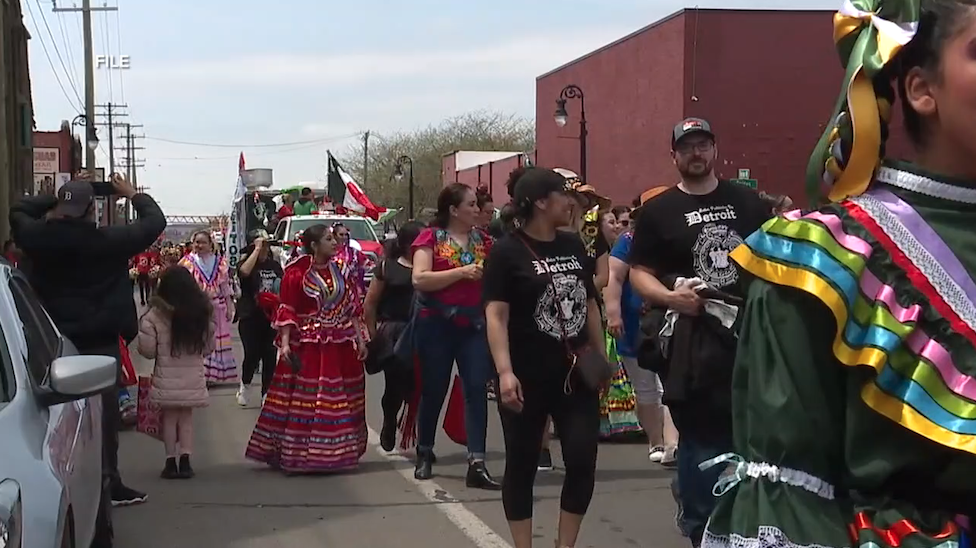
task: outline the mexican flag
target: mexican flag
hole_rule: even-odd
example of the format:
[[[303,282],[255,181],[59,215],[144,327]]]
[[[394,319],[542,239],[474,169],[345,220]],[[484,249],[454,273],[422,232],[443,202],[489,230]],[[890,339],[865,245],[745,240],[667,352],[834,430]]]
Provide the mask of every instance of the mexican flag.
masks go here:
[[[328,195],[332,202],[337,208],[341,206],[347,210],[361,214],[372,219],[377,220],[380,214],[386,211],[386,207],[380,207],[373,204],[363,190],[341,166],[329,150],[327,151],[328,159]]]

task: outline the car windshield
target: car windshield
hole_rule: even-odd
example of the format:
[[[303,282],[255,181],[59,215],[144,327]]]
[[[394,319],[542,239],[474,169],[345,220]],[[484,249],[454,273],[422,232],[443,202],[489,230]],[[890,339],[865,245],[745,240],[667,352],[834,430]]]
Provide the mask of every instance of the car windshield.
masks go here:
[[[344,219],[340,222],[349,230],[351,238],[357,240],[376,241],[374,234],[370,229],[369,221],[361,219]],[[331,224],[334,222],[326,218],[324,219],[295,219],[291,221],[289,227],[290,232],[288,240],[294,240],[299,232],[317,224]]]

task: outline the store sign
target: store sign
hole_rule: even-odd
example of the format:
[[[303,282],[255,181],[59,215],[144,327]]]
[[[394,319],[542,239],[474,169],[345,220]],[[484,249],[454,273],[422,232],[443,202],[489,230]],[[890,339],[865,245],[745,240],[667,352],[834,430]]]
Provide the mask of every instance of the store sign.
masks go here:
[[[60,166],[60,150],[57,148],[33,148],[33,173],[38,174],[51,174],[52,178],[57,173],[61,171]]]

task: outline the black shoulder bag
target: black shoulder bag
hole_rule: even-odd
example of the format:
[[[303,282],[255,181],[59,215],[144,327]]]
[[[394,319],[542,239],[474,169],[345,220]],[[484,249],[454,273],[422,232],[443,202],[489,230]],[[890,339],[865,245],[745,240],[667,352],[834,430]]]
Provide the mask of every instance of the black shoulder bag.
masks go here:
[[[564,384],[564,391],[567,395],[572,393],[571,377],[574,370],[578,370],[580,375],[587,387],[595,391],[601,391],[613,377],[613,371],[605,353],[599,351],[591,343],[576,349],[572,348],[565,329],[565,321],[557,306],[556,315],[558,319],[563,341],[570,363],[570,370],[566,377]],[[522,235],[518,234],[519,238],[535,260],[542,264],[542,260]],[[547,271],[550,285],[556,298],[558,298],[558,291],[551,272]]]

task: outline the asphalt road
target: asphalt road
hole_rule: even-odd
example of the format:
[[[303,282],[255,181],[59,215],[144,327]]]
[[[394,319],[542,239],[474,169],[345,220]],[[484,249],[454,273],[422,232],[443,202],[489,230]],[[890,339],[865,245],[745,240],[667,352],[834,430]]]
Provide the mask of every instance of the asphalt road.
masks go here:
[[[163,444],[136,432],[122,432],[120,456],[123,477],[127,483],[150,494],[146,505],[115,509],[117,548],[271,548],[304,546],[374,548],[466,547],[511,548],[499,493],[467,489],[464,484],[465,451],[441,433],[436,450],[439,458],[433,482],[416,482],[409,456],[388,455],[378,447],[376,436],[381,420],[379,401],[384,386],[381,374],[368,379],[368,420],[371,431],[370,447],[357,471],[339,475],[288,477],[243,459],[244,448],[260,410],[238,408],[233,385],[211,390],[211,405],[195,414],[196,449],[193,462],[198,477],[187,481],[165,481],[158,478],[164,461]],[[689,545],[675,530],[669,484],[672,473],[648,462],[644,445],[604,444],[600,446],[596,491],[577,547],[626,547],[683,548]],[[536,546],[552,547],[562,479],[558,443],[553,446],[556,471],[540,473],[536,482]],[[498,479],[504,471],[503,443],[497,414],[492,411],[488,439],[488,466]],[[140,374],[149,374],[152,364],[132,353]],[[235,341],[238,361],[242,354],[239,342]]]

